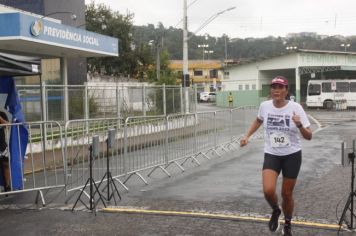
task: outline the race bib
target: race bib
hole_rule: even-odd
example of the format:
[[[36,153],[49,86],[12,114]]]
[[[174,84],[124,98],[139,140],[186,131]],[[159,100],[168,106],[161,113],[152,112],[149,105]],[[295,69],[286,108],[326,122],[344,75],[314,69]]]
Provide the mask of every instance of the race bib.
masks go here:
[[[270,140],[270,144],[272,148],[287,147],[291,145],[290,143],[290,139],[288,135],[284,133],[280,132],[272,132],[269,134]]]

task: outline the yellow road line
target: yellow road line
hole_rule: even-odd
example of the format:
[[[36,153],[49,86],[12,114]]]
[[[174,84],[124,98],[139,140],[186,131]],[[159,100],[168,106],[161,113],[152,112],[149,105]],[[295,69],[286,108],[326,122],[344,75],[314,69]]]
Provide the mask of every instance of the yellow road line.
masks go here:
[[[193,217],[210,218],[219,219],[236,220],[240,220],[260,222],[268,222],[269,218],[260,217],[246,216],[235,215],[221,214],[210,213],[196,212],[172,211],[150,210],[130,208],[103,208],[103,212],[112,213],[122,213],[145,214],[163,215],[180,216],[188,216]],[[339,225],[335,224],[331,224],[321,223],[306,221],[293,221],[294,225],[306,226],[311,227],[329,229],[339,229]]]

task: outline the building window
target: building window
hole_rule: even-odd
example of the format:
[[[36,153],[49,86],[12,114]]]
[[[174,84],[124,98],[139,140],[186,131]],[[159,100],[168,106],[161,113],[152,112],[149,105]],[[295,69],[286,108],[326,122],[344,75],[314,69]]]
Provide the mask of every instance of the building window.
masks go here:
[[[229,71],[224,71],[224,79],[229,79]]]
[[[243,90],[243,85],[239,84],[241,85],[238,85],[238,90]]]
[[[203,76],[203,71],[201,70],[194,70],[194,76]]]
[[[245,86],[245,90],[249,90],[249,84],[246,84]]]
[[[350,92],[356,92],[356,82],[350,82]]]
[[[218,73],[216,69],[211,70],[209,71],[209,75],[211,79],[213,78],[217,78],[217,75]]]
[[[256,90],[256,84],[252,84],[252,90]]]
[[[332,92],[332,89],[331,82],[324,82],[326,83],[322,83],[322,92]]]

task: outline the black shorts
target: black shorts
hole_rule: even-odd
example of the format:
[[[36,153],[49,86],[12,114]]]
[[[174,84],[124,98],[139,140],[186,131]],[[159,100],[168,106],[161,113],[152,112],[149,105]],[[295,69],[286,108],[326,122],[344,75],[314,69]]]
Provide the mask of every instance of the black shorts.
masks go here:
[[[282,173],[283,177],[289,178],[296,179],[299,173],[302,161],[302,153],[303,152],[299,151],[298,152],[283,156],[278,156],[266,153],[264,154],[264,158],[263,169],[271,169],[275,171],[279,174],[282,169]]]

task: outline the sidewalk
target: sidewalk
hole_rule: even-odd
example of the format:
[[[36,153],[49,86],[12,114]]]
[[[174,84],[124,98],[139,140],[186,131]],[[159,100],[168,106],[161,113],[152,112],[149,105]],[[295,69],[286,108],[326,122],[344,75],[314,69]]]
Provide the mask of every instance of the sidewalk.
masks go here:
[[[40,210],[33,203],[35,198],[35,194],[25,194],[21,196],[11,196],[0,200],[1,212],[0,235],[137,235],[276,235],[269,232],[267,224],[263,219],[268,219],[271,211],[263,197],[261,182],[262,150],[262,140],[255,140],[246,148],[229,153],[220,158],[214,156],[208,162],[201,158],[202,166],[197,166],[189,161],[185,165],[186,171],[181,174],[179,169],[173,167],[169,170],[173,177],[169,178],[159,171],[154,172],[147,186],[132,177],[129,182],[130,192],[126,192],[120,188],[123,199],[116,207],[142,210],[135,213],[113,213],[99,212],[95,215],[83,210],[81,203],[74,213],[69,210],[73,205],[76,196],[65,206],[63,196],[55,198],[56,194],[52,193],[48,196],[49,205]],[[303,164],[295,191],[295,198],[296,204],[294,221],[298,221],[337,225],[340,216],[350,189],[350,167],[340,167],[340,141],[354,138],[356,122],[331,126],[314,134],[313,140],[303,142]],[[293,225],[293,235],[336,235],[338,231],[327,229],[323,227],[307,227],[303,225]],[[356,233],[341,231],[339,235],[356,235]],[[243,220],[246,216],[256,218]],[[145,212],[144,210],[159,211],[157,212]]]

